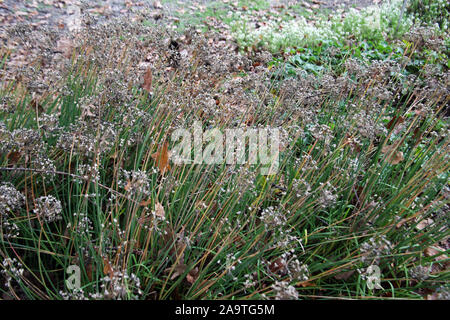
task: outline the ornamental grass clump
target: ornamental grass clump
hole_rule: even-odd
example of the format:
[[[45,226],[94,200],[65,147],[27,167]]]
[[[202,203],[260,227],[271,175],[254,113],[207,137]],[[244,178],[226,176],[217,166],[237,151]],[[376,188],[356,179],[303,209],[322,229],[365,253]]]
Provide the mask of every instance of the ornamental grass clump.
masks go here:
[[[337,70],[324,68],[320,74],[292,67],[268,51],[241,52],[235,43],[213,32],[201,32],[190,28],[179,34],[159,27],[143,27],[138,19],[122,19],[104,22],[86,16],[80,30],[68,35],[43,29],[35,30],[29,40],[26,26],[18,25],[10,31],[9,49],[2,51],[0,129],[1,294],[11,299],[304,299],[313,297],[378,298],[426,298],[428,294],[446,298],[448,235],[449,177],[448,68],[426,59],[417,64],[410,61],[441,40],[411,42],[399,57],[368,61],[342,56]],[[177,141],[170,140],[175,129],[191,130],[199,124],[201,131],[235,129],[243,135],[253,129],[276,128],[280,134],[278,169],[270,175],[261,174],[261,163],[238,163],[175,162],[171,154]],[[379,270],[380,286],[370,287],[370,270]],[[421,276],[424,270],[430,265],[428,280]],[[24,60],[20,53],[26,49],[29,53]],[[250,142],[243,139],[242,145],[249,149]],[[78,281],[71,282],[79,267]],[[208,146],[203,139],[196,147]]]

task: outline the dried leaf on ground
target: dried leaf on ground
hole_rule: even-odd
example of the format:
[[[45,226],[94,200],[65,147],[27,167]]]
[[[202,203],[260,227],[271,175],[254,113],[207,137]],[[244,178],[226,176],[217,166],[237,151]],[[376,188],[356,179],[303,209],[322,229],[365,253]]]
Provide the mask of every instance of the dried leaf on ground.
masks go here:
[[[174,280],[175,279],[181,275],[186,271],[187,267],[185,264],[177,264],[173,269],[174,270],[170,278],[170,280]],[[172,270],[172,267],[165,269],[165,271],[166,273],[171,271]]]
[[[155,160],[160,171],[163,175],[166,171],[170,170],[171,167],[169,163],[170,152],[168,150],[168,142],[165,142],[162,148],[161,148],[155,153],[150,156]]]
[[[152,83],[152,72],[150,67],[149,67],[146,72],[144,76],[144,78],[143,89],[149,93],[151,93]]]
[[[103,271],[104,274],[109,276],[111,279],[114,275],[114,273],[110,263],[107,258],[103,258],[103,262],[104,266]]]
[[[147,199],[149,200],[144,200],[139,203],[141,205],[139,206],[143,206],[145,207],[151,204],[152,202],[151,198]]]
[[[304,288],[307,287],[313,287],[317,286],[314,282],[308,281],[304,282],[299,283],[300,286]]]
[[[164,218],[165,216],[165,212],[164,208],[161,203],[157,202],[156,201],[155,208],[155,212],[156,216],[158,216]]]
[[[422,230],[428,226],[433,224],[434,221],[430,218],[426,218],[428,219],[423,219],[416,225],[416,229],[418,230]]]
[[[193,268],[195,269],[190,270],[188,274],[186,276],[186,280],[191,284],[192,284],[197,280],[199,271],[198,267]]]
[[[404,122],[404,117],[400,116],[394,116],[385,127],[389,130],[400,124]]]
[[[13,164],[17,164],[21,158],[22,156],[23,155],[19,152],[15,151],[12,151],[7,154],[8,163]]]
[[[382,148],[381,152],[386,155],[385,161],[393,165],[395,165],[399,163],[404,160],[404,156],[403,152],[397,150],[399,146],[399,143],[395,143],[392,145],[386,145]]]

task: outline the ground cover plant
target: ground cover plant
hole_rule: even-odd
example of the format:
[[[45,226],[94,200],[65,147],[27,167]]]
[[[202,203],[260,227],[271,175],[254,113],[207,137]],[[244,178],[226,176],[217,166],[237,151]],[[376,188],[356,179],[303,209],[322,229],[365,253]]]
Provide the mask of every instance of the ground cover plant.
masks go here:
[[[439,1],[439,10],[423,10],[426,1],[394,1],[372,7],[343,10],[341,15],[297,5],[274,6],[269,0],[198,4],[199,18],[186,17],[184,7],[165,18],[163,8],[174,2],[153,3],[150,12],[143,9],[103,20],[100,9],[93,12],[85,6],[72,29],[37,26],[25,21],[2,26],[0,113],[0,291],[4,299],[449,299],[449,170],[448,107],[449,99],[448,30],[439,19],[449,8]],[[193,128],[199,122],[204,130],[276,128],[280,131],[279,166],[275,173],[263,176],[260,164],[178,164],[173,160],[171,133],[180,128]],[[79,282],[71,283],[73,267],[81,272]],[[264,15],[274,18],[263,26]]]

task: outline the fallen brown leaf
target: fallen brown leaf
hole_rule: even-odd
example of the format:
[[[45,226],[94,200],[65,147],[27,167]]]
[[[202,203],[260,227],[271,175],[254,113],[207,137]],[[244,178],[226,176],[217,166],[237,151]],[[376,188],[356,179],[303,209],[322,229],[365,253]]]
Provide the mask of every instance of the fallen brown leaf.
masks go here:
[[[114,273],[110,263],[107,258],[103,258],[104,267],[103,269],[103,273],[111,278],[114,276]]]
[[[299,285],[304,288],[307,287],[313,287],[317,285],[315,283],[310,281],[305,281],[307,282],[301,282]]]
[[[157,162],[157,165],[161,173],[163,174],[171,168],[169,162],[170,153],[168,150],[168,142],[165,142],[162,148],[155,153],[150,156]]]
[[[448,255],[446,254],[444,249],[438,246],[429,246],[431,247],[427,247],[424,251],[425,256],[429,257],[436,256],[435,259],[437,261],[441,261],[446,260],[448,259]]]
[[[157,202],[156,201],[155,208],[156,216],[163,217],[164,219],[165,215],[165,211],[164,208],[161,203]]]
[[[173,269],[174,271],[171,276],[170,279],[170,280],[174,280],[175,279],[179,276],[183,274],[184,274],[185,270],[186,272],[187,266],[184,264],[177,264]],[[172,267],[165,269],[165,273],[170,272],[171,269],[172,271]]]
[[[434,221],[430,218],[426,218],[428,219],[423,219],[416,225],[416,229],[420,231],[421,230],[422,230],[428,226],[433,224]]]
[[[21,158],[22,156],[23,155],[19,152],[15,151],[12,151],[7,154],[8,163],[13,164],[17,164]]]
[[[386,155],[385,161],[393,165],[395,165],[399,163],[404,160],[404,157],[403,152],[397,150],[399,143],[396,143],[392,145],[386,145],[382,148],[381,152]]]
[[[139,203],[140,205],[141,206],[145,206],[143,207],[150,205],[152,201],[151,202],[151,198],[147,199],[149,200],[144,200]]]
[[[152,81],[152,75],[151,68],[149,67],[146,72],[144,76],[144,80],[143,89],[149,93],[151,93]]]
[[[192,284],[197,280],[199,271],[197,266],[194,269],[190,270],[188,274],[186,276],[186,280],[191,284]]]
[[[394,116],[385,127],[389,130],[400,124],[404,122],[404,117],[400,116]]]
[[[89,280],[90,281],[92,281],[93,277],[92,279],[92,274],[94,270],[93,264],[89,263],[85,266],[86,273]]]

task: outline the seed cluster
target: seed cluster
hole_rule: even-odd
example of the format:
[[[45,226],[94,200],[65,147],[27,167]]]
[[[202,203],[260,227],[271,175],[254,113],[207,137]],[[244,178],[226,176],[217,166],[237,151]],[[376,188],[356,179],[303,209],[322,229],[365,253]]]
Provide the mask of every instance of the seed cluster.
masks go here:
[[[52,195],[42,196],[36,199],[35,208],[33,211],[33,213],[45,222],[50,223],[62,219],[61,215],[62,211],[62,207],[61,202]]]

